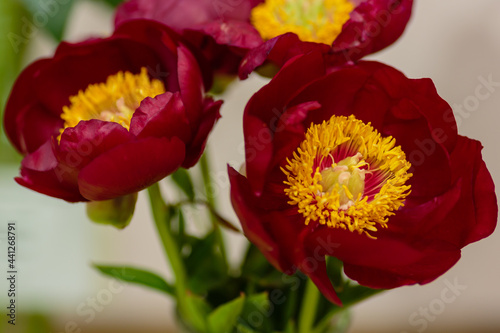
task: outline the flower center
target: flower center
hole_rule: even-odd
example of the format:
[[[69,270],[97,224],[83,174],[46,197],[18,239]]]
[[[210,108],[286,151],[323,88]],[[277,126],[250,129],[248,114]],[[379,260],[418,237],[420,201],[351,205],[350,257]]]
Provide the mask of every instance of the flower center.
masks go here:
[[[257,6],[252,10],[251,17],[251,21],[260,34],[262,38],[267,40],[288,32],[292,32],[298,35],[302,41],[315,42],[331,44],[340,33],[343,25],[349,18],[350,14],[354,8],[353,4],[347,0],[266,0],[265,2]]]
[[[388,218],[403,205],[406,197],[410,192],[410,185],[404,185],[412,175],[406,171],[412,166],[406,159],[405,154],[396,143],[393,137],[382,137],[370,124],[366,124],[352,116],[346,117],[333,116],[327,121],[309,128],[302,143],[282,170],[287,176],[285,193],[290,199],[289,204],[298,206],[298,212],[304,216],[306,225],[312,221],[329,227],[344,229],[374,238],[369,232],[376,232],[378,227],[387,227]]]
[[[130,126],[130,122],[134,112],[139,106],[142,100],[148,97],[154,97],[165,92],[164,84],[159,80],[149,78],[146,68],[142,68],[140,74],[133,74],[129,72],[119,72],[108,77],[106,83],[92,84],[87,87],[84,91],[79,91],[77,95],[71,96],[69,99],[71,103],[69,106],[64,106],[61,117],[64,121],[64,127],[60,132],[69,127],[74,127],[81,121],[95,119],[119,123],[128,130]]]

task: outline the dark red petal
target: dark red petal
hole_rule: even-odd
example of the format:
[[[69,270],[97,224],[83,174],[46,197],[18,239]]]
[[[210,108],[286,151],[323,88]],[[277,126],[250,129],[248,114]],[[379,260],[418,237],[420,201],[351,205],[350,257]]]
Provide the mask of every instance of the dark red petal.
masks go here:
[[[178,92],[174,94],[169,92],[159,95],[154,98],[147,98],[141,102],[140,106],[135,112],[131,120],[130,127],[130,132],[138,138],[153,137],[163,137],[170,138],[175,136],[185,142],[189,142],[192,135],[191,131],[183,103]]]
[[[324,249],[326,255],[334,256],[344,262],[356,265],[381,268],[388,268],[396,266],[407,265],[416,262],[422,258],[422,253],[417,249],[408,244],[402,235],[396,235],[391,238],[387,236],[383,237],[378,233],[372,233],[379,238],[372,239],[365,235],[350,231],[322,226],[320,226],[306,238],[306,246],[312,248],[317,246],[317,244],[336,244],[339,246]]]
[[[350,19],[345,23],[340,34],[335,40],[332,45],[334,51],[340,62],[357,61],[366,55],[380,50],[388,46],[398,39],[402,34],[411,15],[413,0],[368,0],[362,2],[350,15]]]
[[[310,112],[314,111],[322,107],[316,100],[311,102],[306,102],[292,107],[286,110],[280,118],[276,117],[276,120],[270,123],[270,128],[274,133],[274,137],[273,141],[274,149],[273,159],[269,165],[270,170],[276,166],[282,166],[286,162],[286,158],[292,155],[292,154],[304,139],[304,133],[308,130],[304,125],[306,119]]]
[[[26,105],[23,109],[17,110],[16,121],[16,134],[17,136],[15,146],[24,154],[31,153],[35,151],[46,142],[59,135],[59,131],[63,126],[63,120],[59,117],[54,115],[39,104]]]
[[[38,76],[43,68],[51,61],[48,59],[43,59],[35,62],[23,70],[17,79],[13,87],[5,107],[4,122],[4,127],[7,136],[18,151],[23,154],[26,154],[34,151],[47,141],[54,132],[54,128],[60,126],[61,120],[49,110],[45,109],[39,105],[33,92],[35,91],[34,78]],[[35,124],[41,123],[35,127],[28,125],[31,123],[27,116],[36,118]]]
[[[80,191],[84,197],[90,200],[107,200],[139,191],[157,182],[173,172],[179,167],[184,159],[185,150],[184,143],[176,137],[169,139],[163,138],[147,138],[123,144],[112,149],[98,157],[81,170],[78,180]]]
[[[120,25],[115,31],[112,37],[119,40],[123,39],[128,44],[132,45],[132,50],[126,49],[124,53],[125,58],[129,59],[128,63],[135,68],[146,67],[151,77],[156,78],[165,82],[166,91],[174,92],[179,91],[179,87],[177,71],[178,60],[177,57],[177,51],[180,41],[180,36],[168,27],[162,24],[148,20],[134,20]],[[156,59],[148,60],[148,53],[152,53]],[[142,52],[137,52],[138,48]],[[137,46],[133,47],[134,42]]]
[[[337,295],[333,286],[328,276],[326,268],[326,264],[323,262],[318,264],[315,270],[305,272],[314,283],[322,294],[331,302],[339,306],[342,306],[342,302]]]
[[[74,127],[66,128],[61,137],[60,143],[57,152],[58,160],[76,173],[88,164],[93,160],[109,150],[124,143],[134,140],[134,136],[129,133],[124,127],[117,123],[94,119],[87,121],[81,121]]]
[[[393,100],[399,100],[399,104],[393,107],[391,111],[394,116],[398,119],[405,120],[415,120],[424,116],[428,123],[429,130],[434,141],[446,148],[449,154],[453,150],[457,139],[457,126],[452,114],[452,110],[448,103],[441,98],[438,94],[434,83],[429,79],[409,79],[402,73],[388,66],[371,62],[360,62],[359,65],[366,70],[373,73],[373,77],[383,88]]]
[[[212,21],[202,25],[198,30],[214,38],[216,43],[222,45],[226,45],[243,49],[251,49],[257,47],[263,43],[263,41],[258,32],[251,24],[246,22],[233,20],[226,20],[224,21]]]
[[[76,183],[76,179],[72,178],[72,174],[67,173],[65,167],[59,164],[55,156],[52,142],[48,141],[33,153],[26,156],[22,163],[21,172],[21,176],[15,179],[19,184],[40,193],[50,196],[63,199],[70,202],[87,201],[80,194]]]
[[[234,209],[241,223],[244,232],[246,236],[251,242],[255,244],[268,260],[272,264],[278,269],[291,275],[295,270],[292,263],[283,255],[277,243],[273,240],[263,224],[267,222],[259,208],[256,196],[252,195],[247,179],[232,168],[228,166],[228,172],[231,185],[231,201]]]
[[[498,207],[494,184],[491,176],[485,165],[484,161],[476,161],[475,169],[477,170],[474,187],[474,200],[476,204],[475,208],[476,224],[469,234],[465,242],[466,244],[474,242],[487,237],[492,234],[496,227],[498,218]]]
[[[185,168],[190,168],[196,164],[203,153],[207,142],[208,136],[220,117],[220,108],[222,105],[223,101],[214,101],[208,97],[204,101],[204,106],[201,118],[197,128],[196,129],[196,134],[187,145],[186,150],[186,158],[182,165]]]
[[[204,85],[200,70],[195,58],[192,54],[186,47],[181,45],[178,49],[178,78],[181,97],[184,104],[189,122],[196,125],[199,121],[200,112],[203,106],[203,101]]]
[[[268,61],[280,68],[288,61],[296,56],[306,54],[314,51],[325,55],[330,49],[328,45],[319,43],[303,42],[294,33],[286,33],[269,40],[257,47],[249,51],[241,63],[239,71],[239,77],[242,79],[246,79],[253,70]]]
[[[158,57],[144,45],[130,40],[120,40],[112,37],[106,40],[96,40],[92,42],[61,46],[65,52],[58,50],[50,64],[45,67],[36,80],[36,90],[37,97],[46,108],[58,114],[62,112],[63,106],[69,105],[69,97],[77,94],[81,90],[85,90],[90,84],[105,83],[109,75],[113,75],[121,71],[129,71],[135,74],[139,73],[142,67],[155,69],[157,65],[162,63]],[[141,48],[141,52],[136,51]]]
[[[349,263],[344,263],[344,271],[348,277],[367,287],[378,289],[387,289],[394,288],[406,285],[429,283],[449,270],[460,258],[460,250],[451,248],[446,250],[440,249],[433,251],[427,248],[426,255],[420,261],[412,263],[406,266],[399,266],[387,269],[380,268],[376,267],[360,266],[353,265]]]
[[[459,198],[453,210],[446,216],[435,224],[434,228],[427,233],[428,237],[443,239],[460,247],[488,236],[493,232],[497,224],[498,210],[494,185],[491,177],[482,160],[481,153],[482,146],[480,142],[459,136],[456,147],[451,157],[452,169],[452,176],[456,183],[456,187],[458,188]]]
[[[266,181],[266,175],[268,168],[273,156],[272,136],[273,134],[266,124],[259,119],[248,114],[245,118],[244,126],[245,134],[246,171],[251,186],[254,193],[260,195]]]

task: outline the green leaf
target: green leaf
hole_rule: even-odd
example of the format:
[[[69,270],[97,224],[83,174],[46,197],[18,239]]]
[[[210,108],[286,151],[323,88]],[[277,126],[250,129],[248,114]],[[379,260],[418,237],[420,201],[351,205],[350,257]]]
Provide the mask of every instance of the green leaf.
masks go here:
[[[193,183],[191,177],[189,173],[186,169],[182,168],[179,168],[176,172],[171,175],[172,179],[175,183],[186,195],[190,201],[194,201],[195,195]]]
[[[171,285],[166,282],[163,278],[156,274],[145,270],[132,267],[112,266],[94,265],[94,267],[104,274],[115,278],[122,281],[133,283],[149,287],[158,290],[174,297],[175,297],[175,288]]]
[[[40,29],[44,29],[50,33],[57,41],[61,41],[63,38],[65,28],[68,17],[75,0],[42,1],[38,0],[20,0],[25,4],[26,8],[30,13],[24,21],[24,23],[28,29],[32,29],[36,32]]]
[[[187,325],[192,327],[201,332],[208,332],[207,319],[212,310],[210,306],[203,298],[197,295],[190,293],[189,292],[186,296],[187,313],[183,314],[184,316],[184,321]]]
[[[246,297],[242,294],[241,296],[233,300],[218,307],[209,315],[208,320],[209,329],[211,333],[231,333],[236,323],[238,318],[242,312]]]
[[[275,305],[270,303],[267,291],[262,293],[247,296],[242,312],[238,319],[238,329],[242,330],[237,332],[251,332],[268,333],[272,332],[272,325],[270,319],[275,311]]]
[[[242,276],[261,278],[276,270],[273,267],[258,248],[254,245],[250,243],[244,260],[241,268]]]
[[[211,289],[224,284],[227,278],[227,273],[221,253],[216,241],[216,236],[215,232],[210,232],[205,238],[201,239],[191,238],[191,252],[184,261],[189,278],[188,283],[189,289],[198,294],[203,294]]]

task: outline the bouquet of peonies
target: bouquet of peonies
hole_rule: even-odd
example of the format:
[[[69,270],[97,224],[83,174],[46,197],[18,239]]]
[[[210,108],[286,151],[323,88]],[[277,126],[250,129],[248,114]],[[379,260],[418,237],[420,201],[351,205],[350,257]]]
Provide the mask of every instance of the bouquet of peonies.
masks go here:
[[[459,259],[462,247],[489,236],[496,227],[498,210],[493,181],[481,156],[481,143],[458,134],[455,118],[430,79],[410,79],[389,65],[361,59],[388,46],[400,37],[411,15],[413,0],[128,0],[116,8],[114,33],[105,39],[92,38],[76,43],[61,42],[53,57],[33,62],[18,76],[5,108],[4,127],[11,144],[24,156],[17,183],[32,190],[70,202],[86,202],[89,219],[121,229],[127,227],[133,215],[138,192],[147,188],[155,224],[174,276],[171,281],[143,269],[117,266],[97,266],[98,271],[121,280],[147,286],[174,298],[180,325],[185,331],[214,333],[253,332],[320,333],[345,331],[349,325],[345,314],[350,306],[386,289],[431,282],[449,270]],[[217,97],[230,85],[254,72],[271,79],[242,108],[246,162],[241,166],[228,166],[231,201],[242,228],[220,216],[213,193],[205,144],[219,117],[223,101]],[[230,267],[222,229],[243,233],[250,242],[240,268]],[[209,212],[206,235],[189,234],[185,212],[192,205],[203,205]],[[176,200],[164,201],[159,183],[169,176],[184,195]],[[201,169],[202,179],[193,178],[188,170],[195,165]],[[207,190],[201,198],[193,189],[200,185]],[[264,309],[269,315],[256,317]]]

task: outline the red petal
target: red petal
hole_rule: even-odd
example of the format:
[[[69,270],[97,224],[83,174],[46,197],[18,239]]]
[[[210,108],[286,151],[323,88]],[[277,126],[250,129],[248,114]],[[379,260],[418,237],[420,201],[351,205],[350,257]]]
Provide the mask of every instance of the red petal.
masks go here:
[[[84,197],[90,200],[105,200],[140,191],[162,179],[177,169],[183,161],[185,150],[183,142],[177,138],[168,139],[162,138],[147,138],[120,145],[99,156],[80,171],[79,178],[79,185],[80,191]]]
[[[196,130],[196,135],[192,139],[186,148],[186,158],[182,166],[185,168],[190,168],[196,164],[201,156],[205,148],[209,134],[212,130],[220,116],[219,110],[223,102],[221,101],[214,101],[210,98],[206,98],[204,102],[204,107],[203,114]]]
[[[93,119],[88,121],[81,121],[74,127],[66,128],[62,135],[57,153],[59,161],[70,168],[75,170],[76,173],[96,158],[113,148],[120,145],[134,140],[134,136],[129,133],[124,127],[117,123]]]
[[[253,70],[268,61],[269,61],[280,68],[288,61],[296,56],[307,54],[314,51],[320,54],[326,54],[330,49],[328,45],[319,43],[303,42],[294,33],[286,33],[269,40],[257,47],[249,51],[241,63],[239,71],[239,77],[242,79],[246,79]]]
[[[76,181],[71,172],[69,174],[65,167],[59,164],[55,156],[52,143],[48,141],[33,153],[26,156],[22,163],[21,176],[15,179],[19,184],[26,187],[43,194],[54,197],[63,199],[70,202],[87,201],[79,193]]]
[[[229,177],[231,184],[231,201],[234,209],[239,218],[244,232],[246,236],[251,242],[255,244],[268,260],[272,264],[278,269],[291,275],[295,270],[289,260],[284,257],[278,245],[270,236],[263,225],[266,221],[258,207],[257,199],[252,194],[247,180],[235,170],[228,166]]]
[[[164,137],[168,138],[177,137],[185,142],[189,142],[192,135],[191,131],[183,103],[178,93],[173,94],[168,92],[163,94],[159,95],[154,98],[147,98],[141,102],[140,106],[135,112],[131,120],[130,127],[130,132],[139,138],[154,137],[160,138]]]
[[[340,62],[357,61],[366,55],[380,50],[388,46],[398,39],[402,34],[411,15],[412,10],[413,0],[404,0],[400,1],[388,0],[369,0],[361,2],[350,15],[350,19],[345,23],[340,34],[332,44],[333,49]]]
[[[203,105],[203,99],[204,85],[202,76],[196,60],[186,47],[180,46],[178,49],[178,79],[180,88],[180,92],[182,100],[186,109],[187,116],[191,124],[198,124],[200,115]]]

